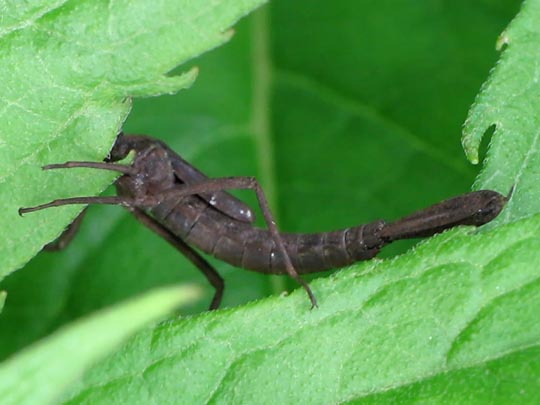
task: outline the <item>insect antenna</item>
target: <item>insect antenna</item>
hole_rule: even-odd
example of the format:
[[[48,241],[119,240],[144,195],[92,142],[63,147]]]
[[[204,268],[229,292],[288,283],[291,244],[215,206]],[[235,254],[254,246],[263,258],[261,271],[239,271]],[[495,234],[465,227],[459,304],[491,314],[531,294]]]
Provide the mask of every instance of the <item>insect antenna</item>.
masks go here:
[[[32,207],[19,208],[18,212],[20,216],[30,212],[34,212],[48,208],[61,206],[65,205],[84,204],[96,204],[119,205],[127,206],[131,205],[132,201],[123,197],[111,196],[107,196],[103,197],[76,197],[60,199],[57,199],[47,203]]]
[[[93,168],[97,169],[106,170],[116,171],[125,174],[131,175],[135,175],[138,171],[133,167],[128,165],[124,165],[111,163],[101,162],[79,161],[69,161],[64,163],[58,164],[52,164],[46,165],[42,167],[43,170],[47,170],[67,168]]]
[[[23,207],[18,210],[19,215],[21,216],[27,213],[64,205],[83,204],[99,204],[118,205],[129,206],[132,200],[124,197],[113,196],[99,197],[91,196],[93,197],[74,197],[54,200],[48,203],[32,207]],[[70,161],[60,164],[50,164],[42,167],[43,170],[48,170],[68,168],[91,168],[115,171],[128,175],[135,175],[138,171],[131,166],[104,162],[76,161]]]

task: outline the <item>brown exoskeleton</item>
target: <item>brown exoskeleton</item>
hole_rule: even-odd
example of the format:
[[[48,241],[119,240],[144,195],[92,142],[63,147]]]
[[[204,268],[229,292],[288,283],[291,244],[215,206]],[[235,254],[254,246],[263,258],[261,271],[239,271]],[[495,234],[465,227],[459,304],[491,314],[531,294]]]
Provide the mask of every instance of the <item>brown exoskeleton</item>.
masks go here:
[[[262,189],[254,177],[235,177],[209,178],[184,160],[161,141],[147,136],[120,134],[106,162],[70,162],[45,166],[44,169],[84,167],[117,171],[123,174],[116,180],[117,196],[107,197],[78,197],[55,200],[49,203],[19,210],[19,214],[70,204],[111,204],[124,206],[142,223],[161,236],[193,262],[203,273],[216,290],[209,309],[218,309],[223,295],[224,281],[216,271],[192,246],[236,266],[267,274],[288,274],[303,286],[309,296],[312,306],[317,306],[315,297],[309,286],[299,275],[337,268],[374,257],[382,247],[396,240],[429,236],[459,225],[482,225],[494,219],[500,212],[509,198],[491,190],[483,190],[465,194],[449,199],[390,223],[381,220],[336,231],[310,234],[294,233],[279,233]],[[250,189],[256,192],[268,230],[253,226],[254,214],[250,207],[224,190],[229,189]],[[80,219],[67,230],[52,247],[66,244],[73,237]],[[135,154],[133,163],[128,165],[113,163],[124,159],[132,150]]]

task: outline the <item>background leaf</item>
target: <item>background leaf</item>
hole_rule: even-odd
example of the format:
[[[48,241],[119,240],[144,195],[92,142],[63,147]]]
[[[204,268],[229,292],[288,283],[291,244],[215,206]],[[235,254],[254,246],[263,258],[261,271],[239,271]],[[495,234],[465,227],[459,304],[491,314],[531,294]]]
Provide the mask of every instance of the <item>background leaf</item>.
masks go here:
[[[97,313],[85,319],[77,321],[3,363],[0,367],[0,395],[3,404],[40,404],[55,403],[68,387],[80,378],[84,371],[119,345],[135,332],[150,322],[163,317],[168,314],[177,306],[196,297],[199,290],[187,287],[169,287],[145,295],[141,297]]]
[[[504,213],[497,220],[497,224],[511,221],[540,212],[540,189],[537,184],[540,173],[540,119],[537,113],[540,109],[540,26],[538,22],[540,18],[540,0],[528,0],[523,3],[523,8],[507,29],[500,35],[498,46],[505,48],[500,60],[484,86],[469,114],[465,127],[463,138],[463,145],[470,160],[474,163],[478,162],[478,150],[485,131],[491,126],[496,126],[483,170],[477,180],[476,187],[496,189],[505,192],[514,186],[513,197]]]

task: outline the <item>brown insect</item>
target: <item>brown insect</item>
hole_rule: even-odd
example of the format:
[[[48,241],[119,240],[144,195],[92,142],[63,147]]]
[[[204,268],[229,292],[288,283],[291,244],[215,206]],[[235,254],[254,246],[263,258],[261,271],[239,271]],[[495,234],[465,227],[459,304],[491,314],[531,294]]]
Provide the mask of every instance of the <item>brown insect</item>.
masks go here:
[[[106,162],[69,162],[44,166],[43,169],[84,167],[117,171],[123,174],[116,181],[117,196],[103,197],[79,197],[60,199],[38,206],[19,209],[19,215],[47,208],[73,204],[110,204],[124,206],[143,224],[165,239],[198,267],[216,290],[209,309],[218,309],[223,295],[224,281],[217,272],[191,245],[232,265],[267,274],[288,274],[305,289],[313,306],[317,306],[316,298],[309,286],[299,275],[318,272],[373,258],[381,248],[395,240],[430,236],[458,225],[482,225],[494,219],[510,198],[490,190],[472,192],[449,199],[390,223],[381,220],[336,231],[310,234],[296,233],[279,233],[263,190],[254,177],[235,177],[209,178],[187,162],[162,142],[148,136],[119,134]],[[253,210],[243,202],[225,191],[228,189],[251,189],[256,193],[268,230],[255,227]],[[62,248],[72,239],[82,218],[82,213],[57,241],[47,245],[48,249]],[[114,163],[125,158],[132,150],[136,154],[130,166]]]

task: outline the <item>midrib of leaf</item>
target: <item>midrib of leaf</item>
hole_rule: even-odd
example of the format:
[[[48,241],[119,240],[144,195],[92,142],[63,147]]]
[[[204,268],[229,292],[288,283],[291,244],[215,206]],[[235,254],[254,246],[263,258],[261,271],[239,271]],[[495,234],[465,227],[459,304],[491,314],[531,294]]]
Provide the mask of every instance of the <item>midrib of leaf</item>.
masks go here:
[[[277,216],[277,207],[276,184],[274,154],[274,146],[271,139],[271,133],[269,112],[271,107],[270,104],[270,89],[272,77],[272,69],[269,52],[269,33],[268,12],[265,7],[254,14],[252,27],[253,35],[252,58],[253,71],[252,78],[253,82],[252,86],[253,90],[253,106],[251,122],[252,130],[255,136],[256,148],[258,159],[260,182],[264,188],[266,196],[275,216]]]
[[[250,126],[255,136],[255,144],[257,156],[259,180],[267,198],[275,219],[279,225],[279,211],[276,180],[275,156],[274,145],[272,141],[270,112],[271,108],[271,85],[273,78],[273,70],[270,53],[270,37],[269,32],[270,28],[268,7],[264,7],[253,14],[252,31],[253,40],[252,51],[253,108]],[[283,279],[271,275],[270,282],[273,292],[282,292],[286,284]]]
[[[456,173],[465,175],[469,175],[472,170],[471,166],[466,164],[466,160],[461,157],[457,157],[449,155],[442,149],[437,148],[437,146],[426,142],[422,138],[388,116],[383,114],[373,107],[358,100],[347,96],[336,89],[311,77],[296,72],[278,69],[274,73],[275,80],[288,86],[300,89],[305,92],[314,94],[345,111],[346,111],[357,117],[366,118],[370,121],[379,123],[384,127],[388,128],[392,133],[406,141],[410,146],[425,155],[440,163]]]

